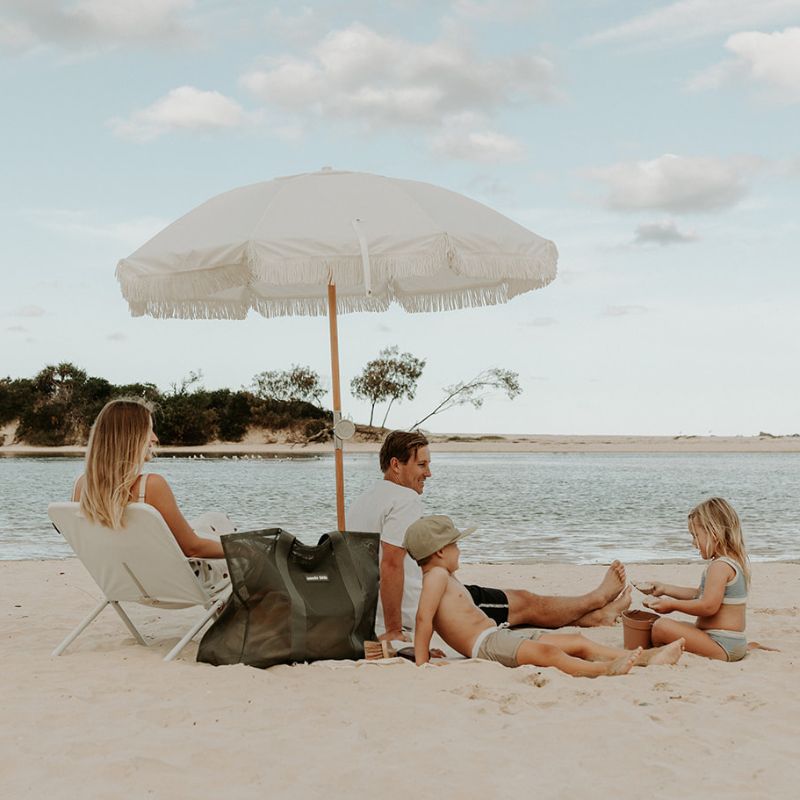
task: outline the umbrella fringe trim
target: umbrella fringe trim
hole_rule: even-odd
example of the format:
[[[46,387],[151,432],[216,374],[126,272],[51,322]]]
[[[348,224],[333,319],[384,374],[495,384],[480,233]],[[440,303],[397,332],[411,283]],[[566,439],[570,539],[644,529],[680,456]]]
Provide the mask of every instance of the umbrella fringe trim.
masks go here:
[[[233,264],[204,269],[189,270],[169,275],[134,275],[132,267],[120,261],[116,270],[116,277],[120,285],[123,296],[127,301],[154,302],[159,303],[171,300],[178,302],[203,302],[203,297],[248,284],[251,278],[250,268],[244,264]]]
[[[125,300],[149,304],[178,306],[186,303],[194,307],[213,294],[250,285],[255,278],[269,285],[282,286],[294,283],[305,285],[326,285],[331,277],[338,286],[349,289],[363,286],[363,268],[360,256],[312,261],[290,260],[278,264],[261,262],[251,249],[245,263],[228,264],[207,269],[186,270],[172,275],[135,275],[135,267],[122,261],[117,265],[116,276]],[[465,277],[494,278],[498,280],[540,280],[544,285],[554,279],[556,274],[557,253],[554,243],[546,241],[540,253],[532,255],[464,254],[452,249],[448,237],[440,237],[435,248],[427,252],[396,256],[370,255],[371,273],[374,284],[387,283],[407,277],[430,277],[447,270]],[[374,300],[361,301],[354,298],[350,311],[369,310],[376,307]],[[280,306],[294,303],[315,305],[317,300],[302,299],[266,301]],[[227,302],[208,299],[208,303],[213,307]],[[321,313],[310,310],[289,313]]]
[[[147,315],[158,318],[223,319],[244,319],[251,309],[265,317],[302,316],[327,316],[327,300],[323,298],[268,299],[252,298],[249,303],[225,301],[162,300],[128,301],[131,314],[136,317]],[[510,289],[507,282],[494,287],[455,290],[446,295],[438,294],[412,295],[406,296],[392,293],[391,297],[370,298],[338,295],[337,300],[337,312],[342,313],[386,311],[393,301],[410,313],[439,312],[502,304],[518,293]]]

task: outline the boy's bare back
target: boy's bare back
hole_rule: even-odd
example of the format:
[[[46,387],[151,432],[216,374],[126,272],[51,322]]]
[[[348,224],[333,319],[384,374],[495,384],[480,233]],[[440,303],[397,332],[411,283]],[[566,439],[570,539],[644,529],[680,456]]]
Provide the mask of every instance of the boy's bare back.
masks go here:
[[[423,571],[423,583],[420,606],[424,605],[426,594],[430,600],[439,597],[433,620],[434,629],[448,645],[466,657],[471,657],[473,645],[479,633],[485,629],[495,627],[494,622],[474,604],[473,599],[461,583],[443,567],[435,566]]]

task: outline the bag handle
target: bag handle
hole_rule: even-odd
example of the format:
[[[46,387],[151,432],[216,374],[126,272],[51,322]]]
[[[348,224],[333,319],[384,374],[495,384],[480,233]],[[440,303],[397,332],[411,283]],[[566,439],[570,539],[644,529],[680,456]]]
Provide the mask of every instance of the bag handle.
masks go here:
[[[346,590],[354,607],[354,624],[349,637],[353,651],[357,652],[361,649],[362,645],[356,634],[356,627],[362,619],[365,601],[365,593],[354,564],[350,550],[341,532],[333,531],[329,535],[336,560]]]
[[[295,662],[305,661],[306,649],[307,619],[307,611],[305,602],[293,583],[288,567],[289,558],[295,542],[295,537],[287,532],[280,529],[276,544],[276,565],[290,599],[291,610],[290,633],[290,661]]]

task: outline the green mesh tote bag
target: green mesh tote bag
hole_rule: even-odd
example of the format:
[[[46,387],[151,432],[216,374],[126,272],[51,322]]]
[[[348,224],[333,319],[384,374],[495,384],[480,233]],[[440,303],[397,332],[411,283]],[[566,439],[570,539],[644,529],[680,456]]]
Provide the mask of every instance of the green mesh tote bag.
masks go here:
[[[379,589],[378,551],[379,533],[334,532],[323,535],[316,546],[305,545],[288,532],[274,528],[269,530],[235,533],[221,537],[232,583],[232,594],[220,615],[201,640],[196,660],[216,665],[241,663],[263,668],[275,665],[329,659],[359,659],[364,657],[364,640],[375,639],[374,628]]]

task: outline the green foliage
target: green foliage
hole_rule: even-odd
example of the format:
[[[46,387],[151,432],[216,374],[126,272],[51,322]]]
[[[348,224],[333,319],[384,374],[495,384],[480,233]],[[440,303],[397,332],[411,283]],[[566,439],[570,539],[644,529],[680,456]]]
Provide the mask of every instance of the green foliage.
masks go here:
[[[397,345],[381,350],[377,358],[368,362],[363,371],[351,381],[351,391],[355,397],[369,401],[371,405],[369,426],[372,426],[376,403],[390,401],[382,422],[383,428],[393,403],[404,398],[410,400],[414,398],[418,381],[423,371],[426,362],[406,352],[401,354]]]
[[[20,418],[26,409],[32,406],[35,394],[34,383],[32,379],[13,379],[7,377],[0,380],[0,426]]]
[[[319,375],[308,367],[303,367],[299,365],[293,365],[289,370],[261,372],[253,377],[251,387],[255,396],[261,399],[271,399],[285,401],[302,401],[318,405],[325,392],[321,385]]]
[[[216,413],[217,438],[224,441],[238,442],[243,439],[250,424],[252,414],[251,407],[252,395],[245,392],[233,392],[228,389],[222,389],[210,393],[210,406]]]
[[[191,372],[163,393],[152,383],[136,383],[115,386],[103,378],[88,376],[85,371],[69,363],[47,366],[31,379],[0,379],[0,425],[18,419],[16,440],[39,446],[54,446],[85,443],[92,423],[104,404],[115,397],[141,397],[153,403],[156,432],[162,445],[201,445],[214,440],[241,441],[250,426],[293,430],[302,437],[323,439],[332,422],[332,413],[302,398],[279,399],[257,396],[247,390],[233,391],[229,389],[207,390],[201,386],[202,373]],[[319,400],[323,393],[316,374],[295,366],[295,386],[303,389],[304,396]],[[310,373],[314,381],[303,384],[299,377]]]
[[[105,403],[112,397],[114,387],[104,378],[88,377],[86,371],[66,362],[57,365],[48,365],[31,380],[32,392],[28,402],[19,415],[19,425],[17,429],[17,439],[39,446],[58,446],[86,440],[92,422]]]

